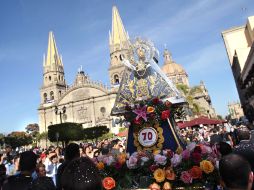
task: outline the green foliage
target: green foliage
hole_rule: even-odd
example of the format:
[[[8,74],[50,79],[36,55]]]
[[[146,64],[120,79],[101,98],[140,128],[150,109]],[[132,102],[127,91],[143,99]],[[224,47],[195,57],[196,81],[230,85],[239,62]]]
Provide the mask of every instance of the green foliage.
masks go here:
[[[202,89],[198,86],[194,86],[196,87],[192,87],[189,93],[189,94],[193,96],[194,95],[197,93],[202,93]]]
[[[109,139],[115,136],[114,135],[114,134],[110,132],[107,133],[98,138],[99,141],[101,141],[105,139]]]
[[[221,115],[217,115],[217,118],[221,120],[223,120],[223,117]]]
[[[4,134],[0,133],[0,145],[3,145],[4,143],[4,136],[5,138]]]
[[[57,140],[57,132],[59,135],[58,140],[66,143],[64,144],[67,145],[69,141],[78,141],[83,139],[83,128],[81,124],[73,123],[62,123],[60,124],[50,125],[48,128],[48,139],[52,142],[56,142]]]
[[[178,90],[182,91],[185,96],[188,94],[189,90],[190,90],[188,86],[183,84],[177,84],[176,86]]]
[[[29,133],[32,137],[36,137],[39,132],[39,125],[36,123],[32,124],[28,124],[26,128],[25,128],[27,133]]]
[[[191,110],[195,113],[193,114],[199,114],[200,112],[200,108],[198,104],[194,103],[193,106],[193,110]]]
[[[36,140],[39,141],[43,139],[47,139],[48,135],[48,133],[46,132],[42,132],[44,133],[38,133],[36,136]]]
[[[84,139],[88,140],[92,140],[97,139],[100,137],[102,137],[105,133],[106,135],[109,131],[109,127],[108,129],[107,126],[94,126],[96,127],[86,128],[83,130],[84,138]]]
[[[5,137],[4,138],[6,144],[10,145],[14,148],[22,146],[28,145],[32,143],[32,137],[28,134],[24,132],[13,132],[9,134]]]

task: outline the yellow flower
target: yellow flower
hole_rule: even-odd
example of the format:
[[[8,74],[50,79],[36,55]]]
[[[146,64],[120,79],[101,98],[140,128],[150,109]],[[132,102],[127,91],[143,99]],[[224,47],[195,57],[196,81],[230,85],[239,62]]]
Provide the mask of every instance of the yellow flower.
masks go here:
[[[165,182],[163,186],[163,190],[172,190],[171,184],[169,182]]]
[[[97,167],[99,170],[103,170],[104,168],[104,163],[103,162],[99,162],[97,165]]]
[[[122,153],[117,156],[118,160],[118,161],[120,164],[124,164],[126,160],[126,154],[124,153]]]
[[[156,155],[160,153],[162,151],[158,149],[154,149],[153,151],[153,155]]]
[[[201,162],[200,163],[200,167],[202,170],[203,171],[207,174],[208,174],[214,171],[214,167],[212,163],[210,161],[204,160]]]
[[[147,108],[147,112],[149,113],[153,113],[155,110],[155,108],[150,106],[148,107]]]
[[[154,177],[157,183],[158,182],[159,183],[164,181],[165,179],[165,171],[163,169],[159,168],[155,170],[153,176],[154,174]]]

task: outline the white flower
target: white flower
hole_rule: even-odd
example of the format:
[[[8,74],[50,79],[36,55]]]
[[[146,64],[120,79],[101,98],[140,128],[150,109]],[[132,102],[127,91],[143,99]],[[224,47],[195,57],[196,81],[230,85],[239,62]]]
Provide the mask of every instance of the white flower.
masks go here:
[[[115,161],[113,157],[114,156],[107,156],[109,157],[105,157],[103,160],[103,164],[104,163],[109,166]]]
[[[171,159],[171,163],[173,166],[174,167],[175,167],[180,164],[182,160],[182,156],[177,154],[174,154],[172,158]]]
[[[158,154],[154,156],[154,161],[155,159],[156,164],[165,165],[167,161],[167,160],[166,156],[165,156]]]
[[[194,142],[191,143],[186,146],[186,150],[187,149],[191,152],[195,149],[196,145],[196,143]]]
[[[138,159],[134,156],[130,156],[129,160],[126,161],[127,166],[129,169],[133,169],[137,167],[137,163]]]
[[[145,162],[146,162],[150,159],[147,157],[141,157],[141,165],[143,166]]]

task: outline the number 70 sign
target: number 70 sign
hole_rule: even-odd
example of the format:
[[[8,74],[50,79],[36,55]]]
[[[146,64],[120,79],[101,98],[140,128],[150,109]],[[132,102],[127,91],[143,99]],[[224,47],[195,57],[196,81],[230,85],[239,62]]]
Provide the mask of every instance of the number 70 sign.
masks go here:
[[[152,146],[157,142],[158,138],[157,132],[154,128],[150,127],[146,127],[148,128],[144,128],[140,130],[138,136],[138,140],[141,145],[145,147],[150,147]]]

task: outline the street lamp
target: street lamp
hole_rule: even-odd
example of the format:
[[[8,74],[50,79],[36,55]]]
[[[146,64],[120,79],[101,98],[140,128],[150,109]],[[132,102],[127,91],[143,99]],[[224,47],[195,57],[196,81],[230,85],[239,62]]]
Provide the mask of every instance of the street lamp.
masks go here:
[[[59,110],[57,106],[55,106],[55,113],[56,115],[60,115],[60,123],[62,123],[62,115],[65,114],[66,110],[66,108],[67,107],[63,106],[62,110]]]

